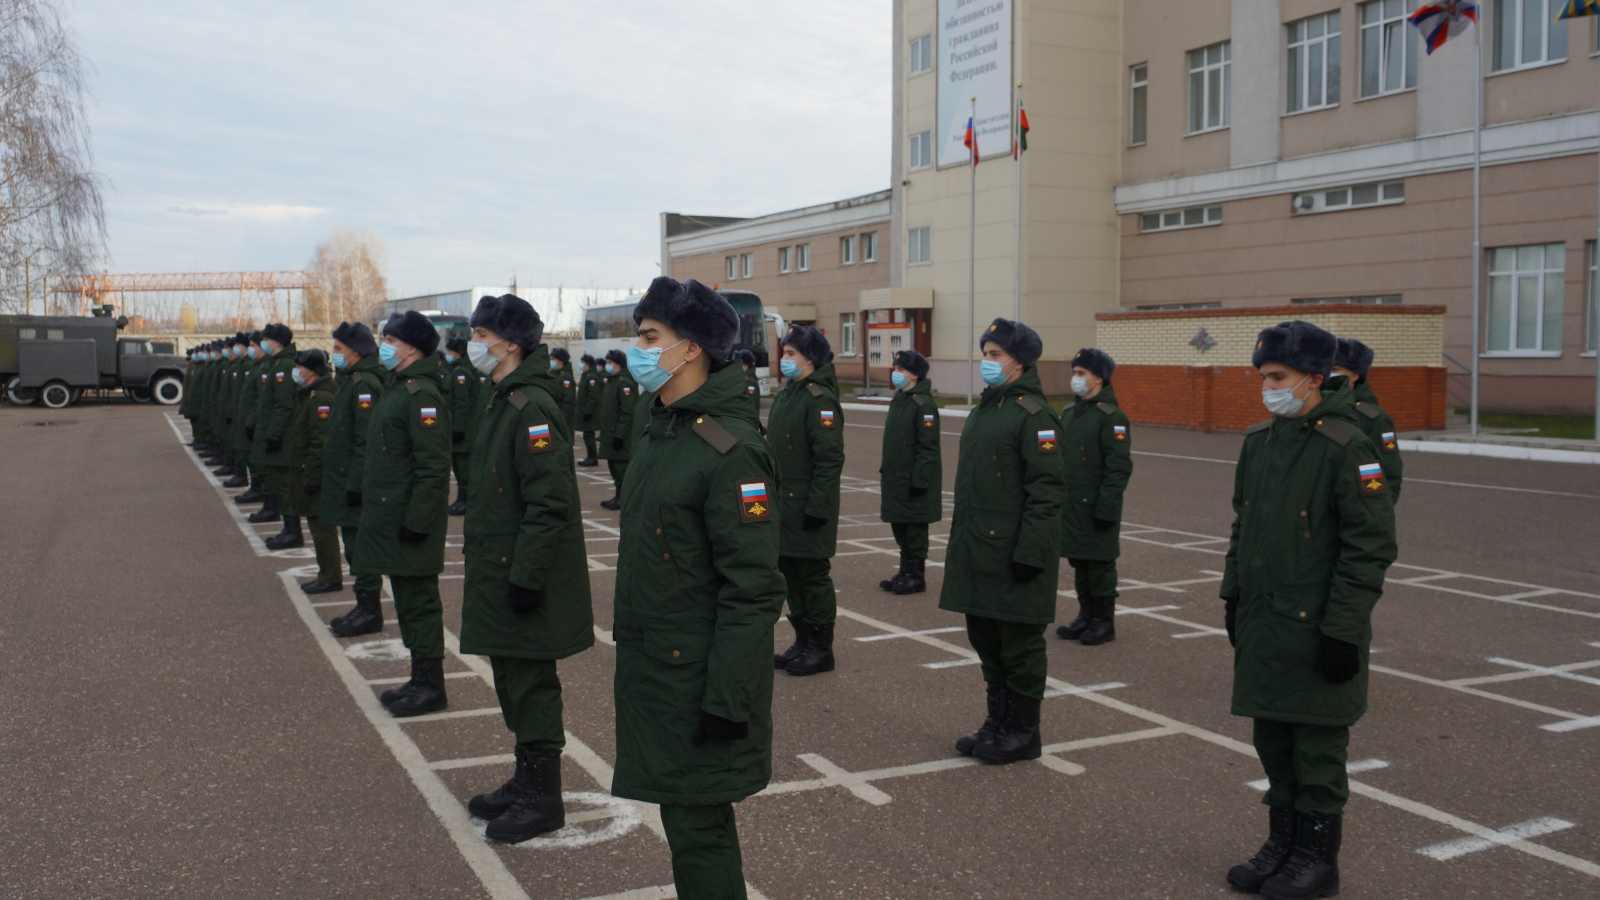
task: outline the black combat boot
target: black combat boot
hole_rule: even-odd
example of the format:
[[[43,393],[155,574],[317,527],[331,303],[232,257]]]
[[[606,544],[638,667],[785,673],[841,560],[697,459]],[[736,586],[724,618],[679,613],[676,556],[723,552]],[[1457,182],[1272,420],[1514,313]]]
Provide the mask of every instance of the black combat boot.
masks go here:
[[[795,642],[781,654],[774,654],[775,669],[786,669],[789,663],[799,655],[808,641],[812,628],[810,623],[792,614],[787,616],[795,632]]]
[[[247,517],[250,523],[266,523],[278,521],[280,517],[278,498],[273,495],[266,495],[263,499],[263,504],[261,509]]]
[[[328,626],[336,637],[350,637],[381,632],[384,626],[381,605],[381,594],[377,591],[365,591],[356,587],[356,607],[348,613],[331,621]]]
[[[250,479],[246,467],[242,466],[236,466],[235,471],[231,478],[224,482],[222,486],[226,488],[234,488],[245,487],[250,484]]]
[[[1227,877],[1228,884],[1239,892],[1251,894],[1260,893],[1262,885],[1282,868],[1293,850],[1296,830],[1297,814],[1292,808],[1269,807],[1269,837],[1252,859],[1229,870]]]
[[[985,685],[987,690],[987,716],[979,730],[975,734],[960,738],[955,744],[957,752],[965,756],[973,756],[973,748],[979,744],[991,741],[995,730],[1005,718],[1009,695],[1009,690],[1000,685],[989,683]]]
[[[903,578],[892,589],[896,595],[907,595],[926,591],[925,574],[925,560],[907,554]]]
[[[606,509],[615,510],[620,510],[620,491],[612,499],[601,501],[599,505]]]
[[[1314,898],[1333,897],[1339,893],[1340,881],[1337,858],[1342,840],[1342,815],[1324,818],[1304,814],[1297,816],[1295,844],[1292,853],[1281,869],[1262,884],[1260,894],[1270,900],[1310,900]]]
[[[282,518],[284,526],[280,533],[266,540],[265,544],[268,549],[273,551],[303,547],[304,543],[300,517],[285,514]]]
[[[446,709],[448,705],[442,659],[422,659],[419,666],[414,663],[413,677],[406,690],[389,705],[389,710],[394,717],[411,717]]]
[[[888,592],[894,591],[895,585],[905,577],[907,568],[907,563],[909,555],[906,551],[900,550],[900,566],[896,573],[888,579],[881,580],[878,585],[881,590]]]
[[[993,764],[1006,764],[1018,761],[1038,759],[1042,754],[1042,743],[1039,731],[1041,700],[1025,697],[1009,691],[1006,714],[990,740],[978,743],[973,747],[972,755],[983,762]]]
[[[245,505],[263,501],[264,496],[261,492],[261,480],[258,476],[250,479],[248,490],[234,497],[235,504]]]
[[[452,516],[463,516],[466,510],[466,502],[465,489],[458,487],[458,493],[454,502],[449,505],[448,510],[448,514]]]
[[[592,455],[590,455],[575,464],[579,467],[597,467],[599,462],[597,458]]]
[[[219,478],[229,477],[235,474],[237,469],[233,461],[227,457],[223,457],[221,466],[217,468],[213,469],[213,474]]]
[[[1067,640],[1078,640],[1090,623],[1090,603],[1093,598],[1078,597],[1078,614],[1069,624],[1056,628],[1056,634],[1059,638]]]
[[[343,590],[342,582],[324,582],[319,578],[310,582],[300,584],[300,589],[306,594],[311,595],[341,591]]]
[[[564,826],[564,813],[560,769],[560,756],[552,757],[531,757],[528,773],[521,791],[512,804],[498,817],[489,822],[486,828],[486,837],[491,840],[509,843],[520,843],[541,834],[557,830]]]
[[[417,684],[422,677],[422,671],[426,660],[413,654],[411,658],[410,675],[406,682],[396,687],[383,691],[378,698],[381,705],[387,708],[402,697],[407,695]]]
[[[1083,645],[1094,646],[1113,641],[1116,637],[1114,620],[1115,610],[1115,597],[1094,597],[1089,599],[1089,606],[1091,617],[1088,627],[1081,633],[1079,640]]]
[[[474,796],[468,803],[468,811],[472,816],[486,820],[496,819],[508,810],[522,793],[529,776],[534,757],[519,744],[514,749],[515,768],[512,777],[494,792]]]
[[[809,638],[796,657],[790,660],[785,670],[789,675],[802,677],[830,671],[835,668],[833,649],[834,624],[822,625],[809,622],[811,630]]]

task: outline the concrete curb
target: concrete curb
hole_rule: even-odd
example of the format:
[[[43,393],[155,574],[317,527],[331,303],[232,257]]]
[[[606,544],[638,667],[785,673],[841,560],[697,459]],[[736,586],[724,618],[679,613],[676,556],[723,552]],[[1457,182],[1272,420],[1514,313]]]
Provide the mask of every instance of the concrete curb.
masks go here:
[[[1600,465],[1600,452],[1558,450],[1515,445],[1401,439],[1398,443],[1401,449],[1410,452],[1422,452],[1521,460]]]

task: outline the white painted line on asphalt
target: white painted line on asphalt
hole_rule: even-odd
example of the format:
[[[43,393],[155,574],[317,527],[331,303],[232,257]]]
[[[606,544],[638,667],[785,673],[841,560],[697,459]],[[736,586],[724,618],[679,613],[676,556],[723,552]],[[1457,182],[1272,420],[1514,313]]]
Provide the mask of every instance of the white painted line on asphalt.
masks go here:
[[[1583,499],[1600,499],[1600,495],[1594,495],[1503,486],[1458,482],[1407,477],[1403,479],[1403,484],[1418,483],[1525,493]]]
[[[318,602],[311,603],[312,608],[343,607],[353,607],[354,599],[347,599],[345,600]],[[393,598],[385,596],[380,599],[380,603],[393,603]]]
[[[1097,737],[1045,745],[1041,750],[1047,754],[1069,753],[1073,751],[1134,742],[1174,735],[1182,733],[1179,729],[1168,727],[1157,727],[1129,732],[1119,733]],[[1068,691],[1067,694],[1082,693],[1082,691]]]
[[[1540,726],[1542,730],[1558,733],[1565,733],[1600,726],[1600,716],[1571,719],[1563,722],[1551,723]]]
[[[406,677],[369,678],[366,683],[373,686],[381,686],[407,683],[410,679]],[[445,679],[453,679],[472,678],[476,677],[475,673],[469,672],[449,672],[444,674]]]
[[[907,635],[895,634],[879,634],[853,638],[857,642],[872,642],[902,638]],[[918,631],[914,634],[932,634],[964,632],[965,626],[951,626]]]
[[[969,659],[961,659],[941,661],[921,664],[923,668],[936,669],[942,669],[980,664],[979,660],[975,658]]]
[[[1042,754],[1037,762],[1041,765],[1056,772],[1070,776],[1078,776],[1083,774],[1087,771],[1084,766],[1047,754]]]
[[[843,787],[857,797],[873,805],[881,806],[890,803],[892,799],[888,794],[872,786],[859,775],[848,772],[818,754],[804,753],[797,756],[800,760],[823,775],[828,786],[838,786]]]
[[[1513,825],[1486,835],[1453,840],[1418,849],[1418,853],[1436,860],[1445,861],[1498,846],[1512,845],[1525,839],[1547,835],[1575,827],[1574,823],[1552,817],[1541,817]]]
[[[1501,683],[1542,677],[1546,677],[1544,672],[1516,671],[1489,676],[1472,677],[1448,680],[1451,684],[1463,686],[1472,686],[1484,684]],[[1600,667],[1600,661],[1585,662],[1557,665],[1550,668],[1566,672],[1578,671]]]
[[[589,898],[586,900],[674,900],[677,896],[674,885],[642,888],[608,895]]]
[[[1387,768],[1390,764],[1386,761],[1380,759],[1370,758],[1361,760],[1347,762],[1346,769],[1347,774],[1351,774]],[[1265,778],[1247,782],[1246,786],[1259,791],[1267,791],[1270,786],[1270,780]]]
[[[1496,657],[1487,659],[1492,663],[1518,669],[1527,672],[1569,680],[1600,687],[1600,680],[1592,677],[1573,674],[1569,671],[1559,668],[1545,667],[1503,658]]]
[[[1600,464],[1600,453],[1587,451],[1575,451],[1497,444],[1402,439],[1397,442],[1401,450],[1408,451],[1532,461],[1586,464]]]
[[[398,719],[401,724],[423,723],[437,721],[500,715],[501,709],[497,706],[459,710],[447,710]]]
[[[1181,607],[1174,605],[1159,605],[1161,606],[1143,607],[1136,608],[1130,607],[1120,607],[1115,610],[1115,615],[1145,615],[1156,612],[1180,609]]]
[[[1541,726],[1544,730],[1559,731],[1574,730],[1585,726],[1572,724],[1573,722],[1588,718],[1575,713],[1454,683],[1383,666],[1369,664],[1369,671],[1385,674],[1478,697],[1512,705],[1568,720],[1564,722]]]
[[[1230,465],[1237,465],[1237,461],[1229,459],[1201,457],[1133,450],[1129,452],[1133,455],[1137,455],[1191,461],[1197,461]]]
[[[1106,682],[1067,689],[1049,689],[1045,691],[1043,697],[1047,699],[1064,696],[1069,696],[1100,691],[1117,689],[1127,687],[1125,682]]]
[[[428,764],[432,770],[449,770],[484,766],[513,764],[515,760],[515,754],[499,754],[494,755],[433,761]],[[469,677],[476,677],[474,673],[467,673]]]

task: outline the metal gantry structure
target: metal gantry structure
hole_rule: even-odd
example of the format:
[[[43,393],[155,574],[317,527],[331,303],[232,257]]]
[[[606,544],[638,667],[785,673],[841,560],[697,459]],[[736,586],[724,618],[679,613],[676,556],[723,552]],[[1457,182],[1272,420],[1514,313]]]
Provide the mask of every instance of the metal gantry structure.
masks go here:
[[[234,328],[241,328],[251,320],[253,307],[259,305],[266,321],[280,321],[276,292],[283,290],[304,290],[317,284],[314,273],[308,270],[279,271],[172,273],[95,274],[57,276],[51,280],[50,293],[79,296],[79,315],[89,315],[92,308],[109,303],[122,309],[121,295],[128,293],[238,292],[238,303]]]

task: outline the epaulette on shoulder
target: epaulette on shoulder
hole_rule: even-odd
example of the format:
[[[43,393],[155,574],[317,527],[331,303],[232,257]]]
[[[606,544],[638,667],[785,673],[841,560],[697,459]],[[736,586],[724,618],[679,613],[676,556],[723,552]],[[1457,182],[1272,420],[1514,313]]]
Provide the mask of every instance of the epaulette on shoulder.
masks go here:
[[[729,432],[711,416],[703,414],[696,416],[692,430],[722,455],[729,453],[739,442],[737,438]]]
[[[1274,420],[1272,419],[1262,420],[1251,425],[1245,430],[1244,434],[1248,436],[1270,428]]]
[[[422,389],[422,384],[417,380],[411,379],[406,381],[406,388],[409,393],[413,395],[419,393]]]
[[[518,388],[510,393],[507,399],[509,403],[519,411],[523,410],[531,401],[522,388]]]
[[[1345,423],[1327,419],[1319,419],[1314,427],[1317,432],[1332,440],[1341,447],[1345,446],[1360,433]]]
[[[911,395],[915,404],[920,407],[925,406],[930,402],[926,394],[917,393]]]
[[[1106,403],[1099,403],[1097,406],[1101,412],[1109,416],[1114,415],[1120,411],[1115,405]]]
[[[364,373],[359,372],[351,373],[351,382],[354,384],[359,384],[363,378]]]
[[[813,382],[807,384],[807,388],[813,397],[821,397],[825,392],[824,388]]]
[[[1031,415],[1035,415],[1042,411],[1045,407],[1032,397],[1028,395],[1024,394],[1018,396],[1016,402],[1026,410]]]
[[[1357,411],[1370,419],[1377,419],[1383,414],[1382,410],[1376,406],[1367,406],[1363,401],[1357,401],[1355,405]]]

